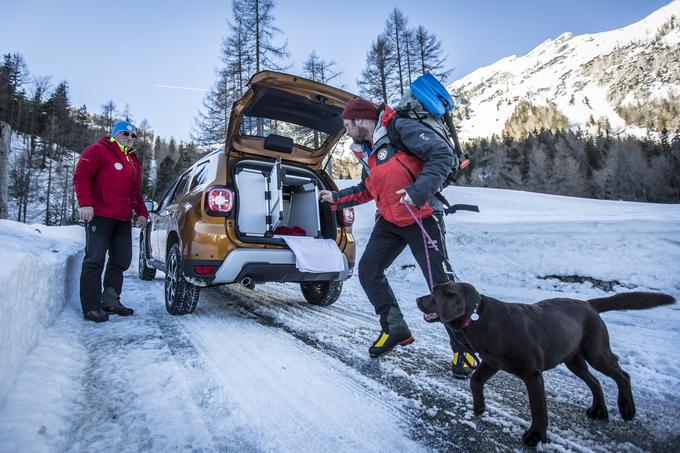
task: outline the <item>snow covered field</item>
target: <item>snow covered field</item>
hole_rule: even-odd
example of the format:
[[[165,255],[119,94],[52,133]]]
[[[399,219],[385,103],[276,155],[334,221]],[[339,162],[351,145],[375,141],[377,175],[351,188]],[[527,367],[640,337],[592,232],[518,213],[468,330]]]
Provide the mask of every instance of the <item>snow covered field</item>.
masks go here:
[[[473,417],[468,382],[451,379],[448,368],[450,352],[443,327],[423,322],[413,300],[427,291],[425,282],[408,251],[401,255],[388,273],[417,342],[377,360],[368,358],[367,349],[378,333],[378,322],[355,277],[346,282],[341,298],[332,307],[318,308],[304,303],[296,284],[261,284],[253,291],[235,286],[204,290],[194,315],[173,318],[164,311],[162,273],[152,282],[138,281],[135,268],[128,272],[121,301],[136,310],[135,315],[99,325],[82,321],[77,288],[83,233],[81,227],[53,228],[0,221],[0,365],[0,452],[9,451],[379,451],[522,450],[520,436],[529,422],[528,400],[522,382],[501,372],[487,386],[487,412],[480,418]],[[482,213],[461,212],[447,217],[448,249],[458,276],[492,297],[511,302],[531,302],[550,297],[593,298],[611,294],[586,283],[567,283],[548,276],[579,276],[614,285],[614,291],[661,291],[680,298],[680,206],[589,200],[502,190],[457,187],[447,189],[447,197],[454,202],[478,204]],[[615,383],[599,374],[610,411],[609,423],[587,420],[583,411],[591,402],[588,388],[562,365],[545,374],[551,443],[539,446],[544,451],[676,451],[680,443],[680,355],[680,305],[644,311],[610,312],[603,315],[622,366],[631,376],[638,411],[635,421],[625,423],[617,413]],[[358,207],[355,233],[360,257],[372,226],[374,205]]]

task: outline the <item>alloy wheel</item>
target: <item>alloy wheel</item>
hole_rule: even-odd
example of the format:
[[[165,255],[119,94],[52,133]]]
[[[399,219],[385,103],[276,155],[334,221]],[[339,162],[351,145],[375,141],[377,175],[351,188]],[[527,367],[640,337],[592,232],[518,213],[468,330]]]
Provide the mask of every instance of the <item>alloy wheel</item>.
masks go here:
[[[177,257],[174,253],[171,253],[168,260],[166,277],[165,281],[166,285],[166,305],[170,305],[175,298],[178,277],[177,272],[178,272]]]

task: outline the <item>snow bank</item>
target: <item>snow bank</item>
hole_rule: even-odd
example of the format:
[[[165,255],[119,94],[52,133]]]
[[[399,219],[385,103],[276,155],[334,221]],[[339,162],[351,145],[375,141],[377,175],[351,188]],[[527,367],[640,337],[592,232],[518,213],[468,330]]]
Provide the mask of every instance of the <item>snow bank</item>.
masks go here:
[[[0,318],[0,364],[0,407],[4,401],[16,378],[29,351],[35,347],[47,327],[51,325],[66,303],[78,297],[80,268],[84,247],[84,230],[79,226],[61,227],[48,227],[41,225],[29,225],[7,220],[0,220]]]

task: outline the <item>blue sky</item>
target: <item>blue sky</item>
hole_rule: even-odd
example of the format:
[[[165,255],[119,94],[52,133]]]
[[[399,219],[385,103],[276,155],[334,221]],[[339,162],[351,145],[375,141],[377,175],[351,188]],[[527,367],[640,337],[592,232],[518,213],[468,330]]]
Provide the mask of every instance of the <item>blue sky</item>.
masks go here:
[[[156,133],[167,138],[187,139],[204,95],[202,91],[158,87],[175,86],[208,89],[214,81],[219,51],[231,14],[230,0],[182,1],[170,0],[98,2],[94,1],[59,1],[3,0],[0,9],[0,53],[22,53],[32,76],[51,75],[54,86],[62,80],[69,81],[72,103],[78,106],[86,104],[90,111],[101,111],[101,105],[112,99],[120,109],[128,103],[135,122],[147,117]],[[302,63],[314,49],[323,59],[333,59],[343,74],[337,83],[357,93],[356,80],[364,66],[366,53],[371,43],[382,30],[388,13],[395,7],[402,9],[412,26],[422,25],[439,37],[448,56],[448,66],[454,68],[450,82],[509,55],[523,55],[545,40],[569,31],[575,34],[595,33],[625,26],[642,19],[671,0],[572,0],[568,2],[529,0],[524,1],[410,0],[348,0],[341,2],[278,0],[273,13],[282,32],[277,41],[288,41],[291,67],[288,72],[299,72]]]

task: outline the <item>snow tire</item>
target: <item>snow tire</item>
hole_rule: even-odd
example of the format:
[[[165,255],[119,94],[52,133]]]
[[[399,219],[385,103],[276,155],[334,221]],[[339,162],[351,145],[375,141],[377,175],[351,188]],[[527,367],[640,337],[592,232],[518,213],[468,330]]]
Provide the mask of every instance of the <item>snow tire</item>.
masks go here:
[[[310,304],[320,306],[329,306],[336,302],[342,291],[343,281],[322,281],[320,282],[301,282],[300,285],[303,296]]]
[[[179,244],[175,243],[171,248],[166,261],[165,290],[165,304],[167,312],[173,315],[182,315],[192,313],[195,309],[198,302],[200,291],[200,287],[193,285],[186,280],[183,274],[182,266],[182,262]]]

